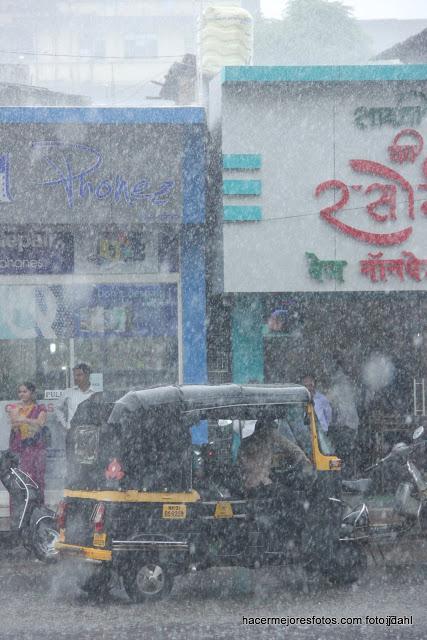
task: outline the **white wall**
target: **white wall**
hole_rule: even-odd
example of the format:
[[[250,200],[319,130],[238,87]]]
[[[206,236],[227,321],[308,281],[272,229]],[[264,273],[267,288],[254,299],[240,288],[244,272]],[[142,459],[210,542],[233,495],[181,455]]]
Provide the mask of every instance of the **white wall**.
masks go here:
[[[262,179],[262,196],[223,198],[226,204],[257,204],[262,207],[263,221],[224,223],[224,291],[229,292],[425,290],[427,263],[419,265],[422,280],[418,282],[404,272],[402,280],[387,268],[386,280],[374,282],[360,272],[360,262],[367,259],[369,253],[383,253],[382,260],[403,259],[402,251],[411,252],[419,259],[427,260],[427,216],[420,211],[427,194],[417,186],[427,181],[422,172],[425,149],[413,163],[399,164],[390,160],[388,148],[396,134],[406,127],[386,125],[379,127],[360,129],[355,125],[354,111],[359,106],[396,107],[400,95],[409,89],[427,92],[427,83],[372,82],[368,83],[268,83],[223,84],[222,149],[224,154],[260,154],[263,158],[261,171],[241,173],[224,172],[223,178]],[[404,243],[387,246],[360,241],[328,224],[320,215],[320,211],[340,198],[340,192],[329,189],[316,198],[315,191],[319,184],[332,179],[341,180],[349,186],[350,199],[344,210],[337,214],[338,219],[359,230],[379,234],[389,234],[413,227],[409,237]],[[389,167],[403,176],[414,187],[415,207],[413,220],[408,217],[408,194],[395,180],[356,172],[349,164],[353,159],[374,161]],[[376,190],[366,194],[366,188],[376,183],[397,185],[397,205],[396,219],[378,223],[368,212],[367,205],[378,199],[382,193]],[[320,260],[345,260],[344,282],[323,278],[323,283],[309,276],[306,252],[314,253]],[[427,110],[421,124],[413,128],[421,134],[427,146]],[[403,104],[427,104],[419,98],[405,100]],[[378,207],[375,213],[383,215],[389,214],[388,207]],[[358,192],[350,185],[362,185]],[[402,142],[413,143],[412,139],[405,138]]]

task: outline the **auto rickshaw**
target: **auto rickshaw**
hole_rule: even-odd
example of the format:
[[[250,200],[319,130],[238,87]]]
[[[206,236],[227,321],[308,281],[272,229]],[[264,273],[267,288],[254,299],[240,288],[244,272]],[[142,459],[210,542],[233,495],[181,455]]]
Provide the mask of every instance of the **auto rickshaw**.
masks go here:
[[[340,554],[341,503],[339,499],[341,462],[335,455],[324,434],[319,430],[309,392],[300,385],[248,385],[227,384],[167,386],[131,391],[112,405],[100,394],[95,394],[79,406],[73,418],[67,440],[67,477],[63,500],[58,509],[59,540],[56,547],[64,557],[71,555],[93,565],[93,572],[83,588],[92,591],[107,589],[111,575],[118,575],[131,599],[137,601],[158,599],[170,591],[175,576],[213,566],[241,565],[253,568],[272,563],[301,562],[337,579],[343,574],[352,580],[363,563],[363,552],[355,545]],[[247,497],[239,482],[237,465],[230,452],[214,465],[209,455],[198,455],[191,443],[191,428],[206,420],[211,433],[218,424],[232,430],[248,421],[266,419],[307,454],[316,472],[316,491],[300,486],[297,476],[289,488],[285,460],[276,459],[270,495]]]

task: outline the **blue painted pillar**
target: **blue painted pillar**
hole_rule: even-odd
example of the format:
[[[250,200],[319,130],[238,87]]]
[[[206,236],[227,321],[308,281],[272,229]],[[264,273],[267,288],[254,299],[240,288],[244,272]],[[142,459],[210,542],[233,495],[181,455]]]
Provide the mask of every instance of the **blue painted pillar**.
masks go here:
[[[204,234],[203,229],[196,225],[183,225],[181,233],[181,277],[182,299],[183,343],[183,377],[185,383],[207,383],[206,320],[205,262]]]
[[[263,310],[262,301],[255,293],[250,296],[235,296],[232,314],[232,376],[233,382],[244,383],[250,380],[264,381],[264,358],[262,329],[263,323]]]
[[[183,366],[183,383],[207,383],[206,297],[205,230],[205,219],[206,197],[205,191],[206,149],[205,127],[194,125],[183,130],[183,152],[182,171],[183,195],[183,210],[180,247],[181,251],[180,267],[182,302]],[[208,425],[204,422],[193,428],[192,438],[194,443],[202,443],[208,440]]]

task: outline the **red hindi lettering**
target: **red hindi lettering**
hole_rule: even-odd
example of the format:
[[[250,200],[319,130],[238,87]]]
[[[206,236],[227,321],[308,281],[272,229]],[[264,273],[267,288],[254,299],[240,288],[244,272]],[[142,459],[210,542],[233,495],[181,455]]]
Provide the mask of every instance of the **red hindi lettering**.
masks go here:
[[[361,273],[366,276],[370,278],[372,282],[378,282],[378,276],[380,281],[386,281],[386,276],[385,261],[381,259],[384,253],[380,252],[375,254],[368,253],[369,259],[360,261]]]
[[[420,208],[421,212],[425,215],[427,215],[427,200],[426,200],[424,201],[423,201]],[[418,190],[427,191],[427,185],[426,183],[422,183],[418,185]]]
[[[395,274],[402,282],[404,279],[404,263],[403,259],[393,259],[384,261],[386,270],[391,274]]]
[[[365,160],[356,160],[350,160],[350,166],[356,171],[373,175],[397,182],[408,195],[408,214],[409,218],[414,219],[414,194],[413,189],[409,182],[403,178],[400,174],[393,169],[375,161]]]
[[[402,254],[406,259],[405,264],[405,270],[408,276],[417,281],[421,281],[421,267],[427,268],[427,260],[423,259],[421,260],[416,257],[413,253],[405,250]],[[427,275],[424,273],[424,277]]]
[[[366,188],[365,193],[368,194],[374,191],[382,191],[382,196],[373,202],[368,204],[367,207],[368,212],[371,217],[378,222],[384,222],[388,220],[396,220],[396,214],[397,204],[396,199],[397,193],[397,189],[395,185],[377,183],[373,183]],[[383,207],[385,206],[389,208],[389,214],[381,214],[377,212],[377,207]]]

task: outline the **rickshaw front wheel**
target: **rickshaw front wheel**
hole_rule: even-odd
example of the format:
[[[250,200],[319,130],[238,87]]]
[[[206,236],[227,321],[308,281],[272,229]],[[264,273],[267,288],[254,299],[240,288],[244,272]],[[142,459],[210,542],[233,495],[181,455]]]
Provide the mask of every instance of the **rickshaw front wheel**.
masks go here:
[[[155,561],[146,561],[137,563],[135,567],[130,568],[123,576],[123,584],[127,594],[133,602],[155,601],[164,597],[170,593],[173,585],[173,575],[154,560]]]

